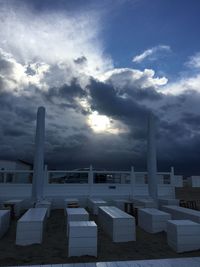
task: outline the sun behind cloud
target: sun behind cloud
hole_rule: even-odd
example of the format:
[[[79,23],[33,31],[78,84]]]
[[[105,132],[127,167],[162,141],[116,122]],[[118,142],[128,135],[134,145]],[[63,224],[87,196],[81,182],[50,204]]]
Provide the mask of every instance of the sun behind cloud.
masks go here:
[[[104,132],[108,130],[111,126],[110,120],[107,116],[103,115],[99,115],[97,111],[95,111],[90,115],[89,116],[88,121],[89,125],[92,129],[94,131],[98,133],[99,132]]]

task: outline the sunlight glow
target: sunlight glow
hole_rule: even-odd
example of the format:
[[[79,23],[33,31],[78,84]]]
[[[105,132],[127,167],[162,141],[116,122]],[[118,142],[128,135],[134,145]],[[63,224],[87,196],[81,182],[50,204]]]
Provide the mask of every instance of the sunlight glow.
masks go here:
[[[89,116],[88,122],[91,128],[96,132],[103,132],[107,131],[110,127],[110,121],[108,117],[104,115],[99,115],[97,111],[95,111],[90,115]]]

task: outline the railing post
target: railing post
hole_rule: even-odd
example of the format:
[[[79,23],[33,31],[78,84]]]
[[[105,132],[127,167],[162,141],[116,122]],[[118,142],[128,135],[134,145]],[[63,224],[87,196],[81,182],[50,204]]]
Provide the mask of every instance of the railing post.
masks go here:
[[[3,182],[6,183],[7,177],[7,175],[6,170],[3,174]]]
[[[170,178],[170,185],[174,185],[174,181],[175,183],[174,178],[174,167],[171,167]]]
[[[175,193],[175,182],[174,178],[175,180],[174,173],[174,167],[171,167],[170,180],[170,184],[173,188],[173,195],[174,199],[176,194]]]
[[[94,177],[93,172],[93,168],[91,164],[90,166],[88,175],[88,179],[89,193],[89,197],[93,196],[92,195],[93,181]]]
[[[135,188],[136,184],[135,173],[134,168],[135,167],[131,166],[130,178],[131,186],[131,199],[133,197],[135,193]]]

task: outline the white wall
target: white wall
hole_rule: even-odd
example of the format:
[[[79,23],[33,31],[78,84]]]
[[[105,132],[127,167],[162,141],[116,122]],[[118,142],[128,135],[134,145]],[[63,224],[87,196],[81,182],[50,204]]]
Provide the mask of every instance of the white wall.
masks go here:
[[[192,177],[188,177],[188,184],[192,187],[200,187],[200,176],[190,176]]]
[[[15,170],[16,168],[16,162],[14,161],[0,160],[0,171],[1,169],[8,170]]]
[[[172,181],[174,186],[177,187],[183,187],[183,176],[179,175],[174,175],[173,180],[174,181]]]

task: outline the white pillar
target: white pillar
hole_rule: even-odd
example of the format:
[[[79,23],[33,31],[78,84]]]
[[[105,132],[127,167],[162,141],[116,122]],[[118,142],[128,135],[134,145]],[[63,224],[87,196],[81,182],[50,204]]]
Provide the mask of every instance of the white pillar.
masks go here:
[[[170,184],[173,185],[175,184],[174,177],[174,167],[171,167],[170,178]]]
[[[45,108],[43,107],[39,107],[37,113],[37,123],[36,127],[35,146],[34,165],[34,169],[32,187],[32,201],[35,202],[42,200],[43,196],[44,176],[45,175],[44,168],[44,152],[45,132]]]
[[[175,180],[174,171],[174,167],[171,167],[170,180],[170,185],[174,188],[172,190],[173,198],[175,198],[175,183],[176,185]]]
[[[130,199],[132,199],[135,193],[136,180],[134,168],[135,167],[131,166],[130,180],[131,186],[131,194]]]
[[[93,196],[92,195],[93,181],[93,177],[94,179],[93,174],[93,169],[92,165],[90,165],[88,177],[88,181],[89,191],[89,197]]]
[[[155,118],[153,114],[151,113],[150,113],[148,121],[148,139],[147,158],[147,162],[148,180],[148,184],[149,194],[153,199],[157,199],[158,195],[158,190],[157,171],[157,167],[156,148],[156,135]]]

